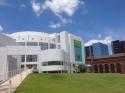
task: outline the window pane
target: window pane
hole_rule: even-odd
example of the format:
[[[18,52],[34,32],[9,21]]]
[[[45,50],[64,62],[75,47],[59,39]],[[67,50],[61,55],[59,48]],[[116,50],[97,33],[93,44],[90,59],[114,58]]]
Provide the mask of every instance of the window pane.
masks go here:
[[[59,39],[57,39],[59,44],[60,42],[60,36],[59,34],[57,38]]]
[[[25,62],[25,55],[21,55],[21,62]]]
[[[40,42],[39,45],[41,48],[41,50],[45,50],[48,49],[48,43]]]
[[[58,45],[58,49],[61,49],[61,47],[62,46]]]
[[[49,65],[47,66],[52,65],[63,65],[63,62],[57,61],[50,61],[48,62],[43,62],[42,65],[44,66],[46,66]]]
[[[25,46],[25,42],[17,42],[18,45]]]
[[[27,55],[26,57],[26,61],[29,62],[37,62],[37,55]]]
[[[75,61],[77,61],[81,62],[82,60],[82,46],[81,41],[75,40],[74,41],[74,47],[75,57]]]
[[[38,46],[38,43],[36,42],[27,42],[27,46]]]
[[[50,44],[50,49],[55,49],[56,47],[56,45],[54,44]]]

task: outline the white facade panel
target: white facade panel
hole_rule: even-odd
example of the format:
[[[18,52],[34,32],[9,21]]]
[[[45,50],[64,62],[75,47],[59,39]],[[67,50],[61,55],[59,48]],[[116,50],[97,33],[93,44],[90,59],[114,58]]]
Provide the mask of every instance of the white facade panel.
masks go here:
[[[46,50],[40,53],[42,54],[39,56],[39,62],[40,60],[39,65],[39,72],[44,71],[54,71],[63,70],[64,66],[63,64],[63,66],[59,65],[55,65],[43,66],[43,62],[56,62],[57,61],[65,63],[64,51],[60,49],[50,49]]]
[[[7,56],[6,55],[7,50],[6,52],[6,48],[2,47],[0,47],[0,82],[2,80],[6,80],[7,79],[7,75],[6,74],[8,71]]]
[[[41,50],[39,46],[7,46],[8,55],[13,55],[11,54],[15,55],[19,55],[32,54],[39,54]]]
[[[40,57],[40,59],[38,59],[42,62],[53,61],[64,61],[64,51],[59,49],[47,49],[49,50],[42,51]]]
[[[43,71],[58,71],[65,70],[64,67],[65,66],[60,66],[55,65],[51,66],[43,66],[40,68],[40,72]]]

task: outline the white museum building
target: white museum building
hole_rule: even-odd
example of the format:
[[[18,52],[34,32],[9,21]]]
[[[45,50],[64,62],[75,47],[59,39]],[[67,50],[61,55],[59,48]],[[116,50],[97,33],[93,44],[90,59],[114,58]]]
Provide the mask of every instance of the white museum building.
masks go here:
[[[84,45],[82,38],[79,37],[65,31],[64,31],[57,33],[50,33],[52,34],[42,32],[28,31],[20,31],[22,32],[18,32],[10,34],[1,34],[0,37],[0,73],[4,73],[8,71],[11,71],[15,69],[22,68],[29,68],[37,69],[39,73],[44,72],[54,72],[59,71],[70,72],[74,72],[75,70],[75,66],[82,64],[85,64]]]

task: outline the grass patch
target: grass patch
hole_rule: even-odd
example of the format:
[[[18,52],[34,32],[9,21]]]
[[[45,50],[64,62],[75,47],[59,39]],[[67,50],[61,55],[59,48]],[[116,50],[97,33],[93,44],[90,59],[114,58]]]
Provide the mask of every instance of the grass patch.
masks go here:
[[[29,75],[17,89],[15,93],[125,93],[125,75],[117,74],[97,74],[88,73],[84,74],[72,74],[70,75],[66,74],[60,75],[62,74],[33,74]]]

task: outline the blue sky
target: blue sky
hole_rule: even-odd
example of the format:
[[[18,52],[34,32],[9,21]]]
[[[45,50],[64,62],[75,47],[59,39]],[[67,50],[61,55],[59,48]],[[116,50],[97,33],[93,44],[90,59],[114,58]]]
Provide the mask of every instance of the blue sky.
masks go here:
[[[85,41],[93,40],[98,39],[105,39],[108,37],[114,40],[117,39],[124,40],[125,38],[125,0],[0,0],[0,28],[3,32],[7,33],[11,33],[19,31],[29,30],[38,31],[51,32],[49,33],[55,32],[59,32],[63,30],[70,32],[82,37]]]

